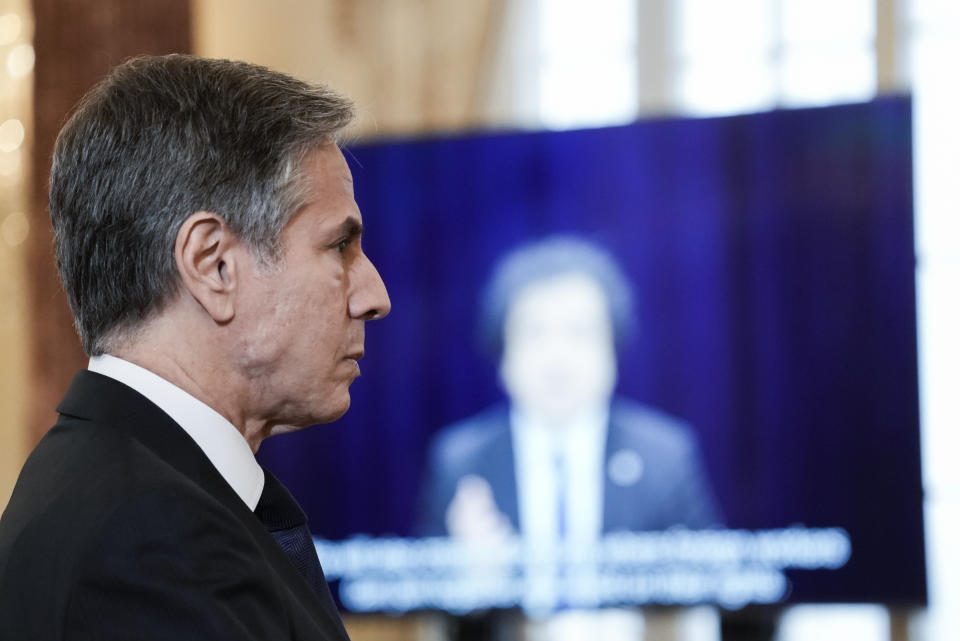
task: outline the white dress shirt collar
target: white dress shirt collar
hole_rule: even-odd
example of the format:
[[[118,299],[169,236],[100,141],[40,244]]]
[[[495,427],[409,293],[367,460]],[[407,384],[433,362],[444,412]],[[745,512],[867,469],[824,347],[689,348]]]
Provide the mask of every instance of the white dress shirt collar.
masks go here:
[[[148,370],[123,359],[108,355],[91,357],[88,370],[107,376],[127,385],[147,398],[172,418],[194,440],[221,475],[251,510],[255,509],[264,488],[264,473],[254,457],[249,445],[238,429],[225,418],[210,407],[167,380]]]
[[[557,499],[563,489],[565,539],[584,543],[596,540],[602,534],[603,518],[605,450],[610,408],[603,406],[585,411],[564,426],[552,425],[515,407],[510,410],[510,422],[514,447],[520,527],[525,537],[537,543],[548,544],[557,540],[560,515]],[[565,479],[558,478],[557,460],[562,461]]]

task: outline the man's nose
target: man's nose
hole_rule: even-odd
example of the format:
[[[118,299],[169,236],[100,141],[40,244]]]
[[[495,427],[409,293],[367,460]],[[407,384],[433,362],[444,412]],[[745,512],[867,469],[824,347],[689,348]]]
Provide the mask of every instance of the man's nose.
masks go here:
[[[378,271],[368,257],[363,254],[354,276],[353,291],[348,304],[351,317],[363,320],[376,320],[384,317],[390,312],[391,304],[385,285]]]

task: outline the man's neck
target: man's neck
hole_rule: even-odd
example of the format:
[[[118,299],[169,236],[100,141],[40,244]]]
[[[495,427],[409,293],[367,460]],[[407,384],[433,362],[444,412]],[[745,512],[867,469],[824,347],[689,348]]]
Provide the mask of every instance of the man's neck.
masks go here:
[[[179,309],[175,303],[160,315],[145,323],[132,338],[121,342],[110,350],[111,354],[145,369],[168,381],[211,408],[230,422],[244,437],[253,452],[257,451],[268,429],[265,421],[254,418],[245,406],[249,382],[223,357],[230,351],[218,351],[219,337],[210,334],[203,318],[183,318],[190,313]],[[184,331],[183,327],[192,327],[196,331]]]
[[[539,412],[533,409],[515,405],[511,410],[512,419],[519,424],[552,431],[564,433],[574,430],[582,429],[605,423],[609,410],[609,398],[600,404],[579,408],[573,411],[561,414],[544,412]]]

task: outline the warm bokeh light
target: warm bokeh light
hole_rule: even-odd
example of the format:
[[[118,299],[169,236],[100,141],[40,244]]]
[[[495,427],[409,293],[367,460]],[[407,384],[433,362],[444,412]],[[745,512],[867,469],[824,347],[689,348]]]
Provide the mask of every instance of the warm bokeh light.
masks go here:
[[[5,152],[12,152],[18,149],[24,140],[25,134],[25,129],[22,122],[16,118],[7,120],[0,125],[0,151]]]
[[[17,211],[7,215],[0,226],[0,236],[6,244],[12,247],[18,246],[25,241],[29,232],[29,220],[24,213]]]
[[[32,45],[24,43],[18,45],[11,50],[7,57],[6,65],[8,73],[15,78],[21,78],[30,74],[33,69],[35,58],[35,54]]]

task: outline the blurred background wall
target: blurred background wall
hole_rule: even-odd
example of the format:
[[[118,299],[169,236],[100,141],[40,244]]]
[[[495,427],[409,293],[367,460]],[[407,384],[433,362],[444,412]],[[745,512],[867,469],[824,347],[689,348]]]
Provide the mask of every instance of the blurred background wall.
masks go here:
[[[960,539],[960,467],[953,461],[960,449],[960,397],[955,392],[960,372],[960,216],[956,173],[960,165],[960,91],[955,80],[955,63],[960,57],[960,6],[951,0],[599,0],[590,4],[568,0],[279,0],[33,0],[0,0],[0,353],[4,357],[0,375],[0,506],[5,504],[25,455],[54,419],[54,407],[74,370],[84,363],[54,271],[44,193],[50,148],[65,114],[83,91],[115,63],[132,54],[177,51],[250,60],[336,87],[356,100],[361,115],[354,134],[367,138],[470,129],[563,128],[612,125],[654,115],[718,115],[865,100],[885,91],[910,91],[914,94],[916,227],[925,500],[931,606],[919,616],[875,607],[788,612],[781,638],[950,639],[960,623],[960,553],[951,542]],[[356,622],[362,638],[398,638],[398,626]],[[433,627],[408,622],[403,635],[423,639]]]
[[[5,505],[27,448],[26,421],[28,387],[24,376],[28,360],[27,347],[32,335],[29,329],[26,301],[28,292],[25,242],[29,233],[31,214],[28,205],[26,181],[32,135],[29,126],[31,122],[32,94],[31,73],[33,64],[32,27],[26,2],[5,2],[0,13],[0,55],[6,63],[0,67],[0,193],[0,347],[4,365],[0,369],[0,404],[6,417],[0,424],[0,505]],[[27,58],[11,71],[8,60],[18,56]]]

